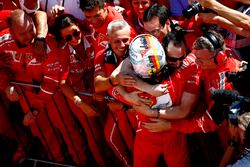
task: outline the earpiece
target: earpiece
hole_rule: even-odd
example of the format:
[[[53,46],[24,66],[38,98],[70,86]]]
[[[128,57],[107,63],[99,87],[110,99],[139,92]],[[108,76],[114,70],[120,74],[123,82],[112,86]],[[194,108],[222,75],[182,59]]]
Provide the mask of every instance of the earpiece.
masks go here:
[[[224,64],[227,59],[227,57],[226,53],[222,51],[222,47],[224,47],[220,44],[219,39],[210,32],[206,32],[204,35],[204,37],[208,39],[211,43],[213,46],[216,52],[216,54],[214,58],[214,62],[218,65],[220,66]]]

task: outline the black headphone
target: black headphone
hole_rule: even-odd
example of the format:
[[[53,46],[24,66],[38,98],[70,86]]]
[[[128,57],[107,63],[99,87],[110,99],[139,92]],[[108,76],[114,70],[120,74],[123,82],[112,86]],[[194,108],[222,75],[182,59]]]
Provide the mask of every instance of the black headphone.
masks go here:
[[[210,32],[208,31],[202,36],[208,39],[209,41],[213,46],[216,52],[216,54],[214,58],[214,62],[218,65],[223,65],[227,59],[227,55],[224,53],[222,48],[224,47],[220,44],[220,43],[218,38]]]

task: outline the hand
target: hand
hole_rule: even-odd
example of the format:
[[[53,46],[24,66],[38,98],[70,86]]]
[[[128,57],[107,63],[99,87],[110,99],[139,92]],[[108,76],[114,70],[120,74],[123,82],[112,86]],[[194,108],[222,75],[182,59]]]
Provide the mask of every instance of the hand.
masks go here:
[[[25,114],[23,121],[23,125],[25,126],[29,126],[30,124],[34,123],[36,118],[30,110],[29,112]]]
[[[39,40],[35,40],[35,42],[34,42],[32,47],[33,51],[33,53],[37,58],[39,62],[44,62],[46,60],[47,56],[47,45],[45,41]]]
[[[239,66],[239,70],[237,71],[245,71],[247,67],[248,63],[249,62],[243,61],[241,61]]]
[[[58,16],[63,14],[64,12],[64,7],[61,5],[57,5],[57,4],[53,6],[48,16],[48,24],[51,26],[55,25],[54,24],[55,18],[58,17]]]
[[[171,122],[167,121],[168,120],[158,119],[153,118],[149,120],[153,121],[149,123],[150,122],[142,122],[142,126],[148,130],[150,132],[162,132],[167,131],[171,129]]]
[[[136,82],[136,80],[131,76],[126,74],[122,74],[120,73],[116,75],[113,75],[111,74],[110,78],[113,84],[115,85],[119,85],[129,87],[134,87],[134,86]]]
[[[127,93],[124,95],[124,99],[131,105],[140,105],[141,102],[147,105],[151,106],[153,102],[149,99],[143,98],[137,95],[140,93],[143,93],[140,91],[132,91],[134,92]]]
[[[151,117],[156,117],[156,115],[157,113],[152,112],[152,111],[149,106],[141,102],[140,103],[139,105],[133,105],[133,109],[137,112],[146,116]]]
[[[18,101],[20,97],[15,87],[13,86],[9,86],[5,89],[5,93],[8,99],[13,102],[16,101]]]
[[[65,9],[63,6],[59,5],[58,6],[57,4],[53,6],[50,12],[50,13],[54,18],[58,17],[58,16],[63,14]]]
[[[74,98],[74,104],[78,106],[82,103],[82,101],[80,97],[76,95],[72,98]]]
[[[156,97],[161,96],[164,94],[168,93],[168,88],[167,90],[168,86],[167,84],[156,84],[158,85],[154,85],[152,89],[153,90],[148,93],[151,94],[151,95]]]

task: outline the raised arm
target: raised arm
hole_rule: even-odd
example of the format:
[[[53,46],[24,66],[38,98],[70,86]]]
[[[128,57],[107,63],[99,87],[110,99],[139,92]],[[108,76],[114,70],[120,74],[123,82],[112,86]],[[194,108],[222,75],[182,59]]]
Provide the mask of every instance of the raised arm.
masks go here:
[[[247,31],[250,31],[250,16],[247,15],[233,9],[229,8],[214,0],[198,0],[201,4],[204,7],[210,9],[214,11],[219,15],[225,18],[237,26],[241,27],[242,28]]]

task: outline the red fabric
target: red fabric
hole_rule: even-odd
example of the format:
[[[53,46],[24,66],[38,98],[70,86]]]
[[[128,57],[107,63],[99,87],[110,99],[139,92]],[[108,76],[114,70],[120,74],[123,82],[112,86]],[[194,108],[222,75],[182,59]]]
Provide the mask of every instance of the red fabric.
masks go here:
[[[17,7],[16,7],[12,1],[12,0],[0,0],[0,1],[2,4],[2,5],[1,9],[4,10],[13,10],[19,8]],[[17,3],[18,6],[19,4],[18,5],[19,1],[17,1],[13,0],[16,4]]]
[[[211,89],[225,89],[232,90],[233,88],[231,84],[227,80],[225,74],[226,71],[229,71],[236,72],[239,66],[239,61],[233,58],[228,57],[226,64],[215,70],[203,70],[202,75],[201,77],[204,82],[205,91],[206,99],[208,106],[208,114],[210,110],[214,103],[213,99],[211,97]],[[206,112],[203,117],[195,118],[185,120],[181,120],[174,122],[172,122],[171,127],[174,131],[175,130],[185,133],[202,132],[206,132],[213,131],[217,128],[218,128],[208,115]]]
[[[124,16],[125,20],[129,23],[132,28],[133,26],[133,28],[137,34],[141,34],[144,33],[143,22],[140,23],[142,24],[139,24],[138,19],[139,19],[136,15],[132,10],[129,10],[129,12],[128,10]]]
[[[105,54],[105,49],[103,49],[97,53],[94,59],[94,68],[95,66],[94,75],[95,77],[100,74],[100,73],[105,74],[107,75],[106,70],[107,70],[105,66],[105,61],[104,63],[105,59],[105,55],[104,52]]]
[[[7,17],[10,15],[11,11],[12,10],[0,10],[0,31],[4,30],[4,29],[8,28]]]
[[[93,93],[93,61],[91,57],[93,50],[91,46],[87,47],[85,47],[85,55],[80,56],[76,53],[75,55],[74,49],[70,47],[71,53],[66,62],[66,66],[70,67],[70,71],[67,78],[66,83],[78,93],[80,91],[89,93]],[[68,103],[71,110],[75,115],[81,124],[84,129],[87,140],[88,145],[92,154],[99,166],[105,166],[105,164],[99,148],[100,136],[100,130],[101,128],[98,123],[96,117],[92,118],[88,118],[80,108],[75,105],[73,101],[68,98],[67,99],[66,103]],[[94,102],[92,98],[87,96],[80,95],[81,98],[83,102],[91,106]]]
[[[0,33],[2,41],[0,41],[1,46],[0,49],[0,53],[5,54],[8,56],[12,57],[12,61],[10,63],[10,67],[12,71],[15,75],[15,80],[25,82],[31,83],[35,80],[40,83],[40,87],[41,91],[36,95],[36,99],[37,99],[35,103],[39,103],[40,105],[44,106],[49,98],[58,88],[59,80],[63,78],[68,71],[66,70],[62,72],[60,68],[61,58],[69,56],[69,50],[65,49],[61,50],[61,48],[56,47],[57,43],[49,34],[46,38],[49,50],[46,61],[42,62],[38,62],[35,56],[32,52],[32,46],[30,45],[24,48],[18,48],[18,47],[9,32],[6,30]],[[1,68],[5,67],[4,63],[1,61]],[[32,87],[26,87],[26,90],[32,90]]]
[[[186,43],[190,50],[191,49],[192,49],[194,41],[199,37],[202,35],[202,30],[201,32],[200,26],[197,26],[195,21],[193,16],[193,18],[184,20],[185,21],[177,21],[178,25],[179,23],[181,27],[185,30],[190,30],[194,32],[187,32],[185,35],[185,37]]]
[[[101,27],[94,30],[93,37],[93,45],[95,53],[96,53],[101,50],[105,48],[108,42],[107,35],[107,27],[110,22],[117,19],[123,19],[123,17],[120,13],[116,11],[114,7],[110,6],[107,6],[108,14],[106,18],[105,22]]]
[[[137,114],[138,121],[138,125],[136,137],[134,147],[134,167],[147,166],[152,167],[157,165],[157,161],[160,155],[163,154],[165,160],[169,167],[189,166],[188,157],[188,152],[186,142],[186,138],[184,134],[174,131],[169,131],[158,133],[153,133],[142,127],[142,122],[151,122],[148,117],[141,114]],[[168,94],[161,96],[156,98],[156,104],[151,107],[159,108],[159,106],[165,106],[162,108],[179,105],[180,104],[182,95],[184,91],[191,93],[198,93],[199,89],[199,70],[197,66],[193,55],[188,55],[183,61],[183,65],[162,82],[162,84],[168,84]],[[160,101],[165,101],[164,104],[158,102]]]
[[[186,137],[185,135],[181,133],[177,133],[173,131],[167,131],[169,132],[159,133],[137,133],[134,145],[134,167],[140,167],[144,166],[151,167],[156,167],[160,154],[164,153],[164,158],[167,163],[168,167],[187,167],[189,166],[188,157],[188,152],[187,148]]]
[[[105,126],[104,130],[106,139],[108,143],[113,150],[116,155],[120,160],[123,164],[125,166],[130,166],[131,164],[131,159],[130,161],[126,151],[127,147],[129,148],[132,153],[133,151],[134,138],[133,131],[136,126],[136,121],[134,113],[126,113],[125,111],[121,110],[117,110],[115,111],[111,111],[108,115],[107,121],[105,122]],[[118,61],[116,65],[110,64],[105,62],[105,49],[104,49],[97,53],[97,54],[94,61],[95,67],[95,76],[102,74],[102,76],[107,76],[108,78],[112,72],[119,64],[121,60],[117,58],[119,62]]]
[[[69,69],[64,66],[66,60],[70,53],[67,47],[62,48],[57,46],[59,45],[52,36],[48,35],[46,39],[48,52],[46,60],[42,63],[37,61],[36,56],[32,54],[32,49],[31,45],[24,48],[18,48],[18,47],[12,37],[9,33],[5,33],[5,38],[2,38],[0,49],[1,53],[5,53],[12,58],[10,65],[11,70],[15,73],[15,80],[23,82],[32,83],[35,79],[41,86],[38,94],[32,87],[22,87],[22,98],[19,100],[24,112],[27,113],[33,107],[40,111],[37,117],[37,122],[30,125],[33,135],[38,136],[43,143],[52,154],[51,157],[55,158],[58,161],[63,160],[62,151],[60,148],[60,140],[54,135],[53,126],[55,126],[60,131],[68,147],[68,149],[74,161],[79,165],[85,165],[86,161],[86,156],[84,152],[84,144],[79,130],[77,127],[65,100],[62,94],[58,92],[55,95],[59,85],[60,79],[64,79],[68,76]],[[3,62],[1,68],[5,67]]]

